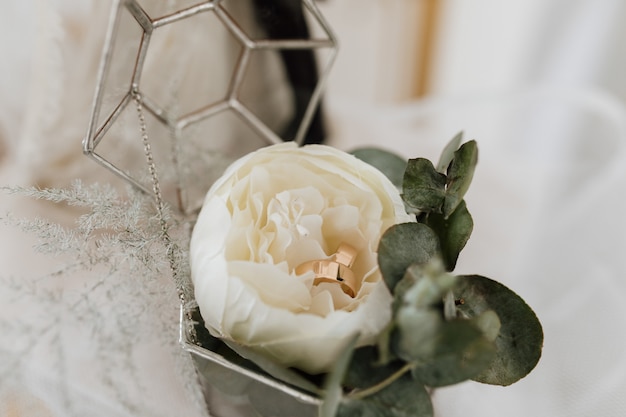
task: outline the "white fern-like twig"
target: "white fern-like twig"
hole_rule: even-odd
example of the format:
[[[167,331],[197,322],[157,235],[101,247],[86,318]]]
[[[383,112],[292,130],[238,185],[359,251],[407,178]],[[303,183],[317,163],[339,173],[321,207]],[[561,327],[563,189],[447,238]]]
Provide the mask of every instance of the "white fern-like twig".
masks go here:
[[[46,254],[63,257],[66,263],[58,270],[41,277],[0,277],[0,284],[5,291],[1,298],[19,308],[23,306],[37,306],[37,312],[45,314],[34,317],[0,321],[0,332],[7,343],[0,342],[0,387],[23,376],[35,351],[43,349],[53,352],[52,367],[63,381],[71,381],[71,372],[77,372],[73,359],[66,356],[68,339],[79,337],[78,342],[94,350],[96,374],[100,383],[130,415],[158,416],[163,411],[150,408],[146,399],[137,356],[142,346],[153,344],[165,347],[164,351],[176,362],[181,382],[202,416],[205,405],[191,360],[178,344],[178,291],[191,291],[185,278],[188,271],[185,248],[189,242],[184,220],[165,210],[173,246],[168,248],[163,238],[163,230],[151,197],[129,189],[126,196],[121,196],[112,187],[105,185],[85,185],[77,181],[66,189],[8,188],[7,192],[84,209],[84,213],[78,217],[74,228],[68,228],[43,219],[22,219],[10,214],[3,221],[34,235],[40,240],[37,250]],[[71,392],[67,386],[64,397],[66,411],[79,413],[78,404],[73,409]],[[172,280],[172,267],[176,270],[177,281]],[[77,336],[75,329],[82,329]]]

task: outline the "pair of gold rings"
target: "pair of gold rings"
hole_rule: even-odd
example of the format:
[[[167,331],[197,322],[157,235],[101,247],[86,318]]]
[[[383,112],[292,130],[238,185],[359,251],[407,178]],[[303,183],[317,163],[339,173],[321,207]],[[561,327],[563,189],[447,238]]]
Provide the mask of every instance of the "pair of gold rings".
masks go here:
[[[357,282],[354,274],[351,269],[357,254],[356,249],[345,243],[341,243],[336,252],[331,258],[327,259],[314,260],[303,263],[296,267],[295,272],[298,276],[312,270],[315,274],[315,279],[313,284],[317,285],[323,282],[334,283],[339,283],[343,291],[351,297],[356,297]]]

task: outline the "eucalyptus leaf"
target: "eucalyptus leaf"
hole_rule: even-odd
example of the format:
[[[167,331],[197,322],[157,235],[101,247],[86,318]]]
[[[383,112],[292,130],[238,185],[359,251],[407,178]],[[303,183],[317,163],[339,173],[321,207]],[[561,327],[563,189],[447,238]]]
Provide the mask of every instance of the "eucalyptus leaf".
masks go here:
[[[445,320],[451,320],[457,317],[458,313],[456,306],[456,301],[454,295],[452,291],[448,291],[445,295],[443,301],[443,315]]]
[[[478,160],[478,150],[476,142],[472,140],[464,144],[456,151],[447,171],[447,177],[445,199],[443,206],[443,214],[446,218],[450,216],[461,202],[471,183]]]
[[[319,395],[321,392],[320,388],[300,374],[275,362],[269,358],[247,347],[228,341],[224,341],[232,350],[242,357],[250,361],[273,377],[288,384]]]
[[[350,388],[359,388],[361,389],[376,385],[383,381],[402,368],[404,363],[398,360],[386,363],[381,363],[377,349],[373,346],[365,346],[355,350],[344,379],[343,386]]]
[[[442,152],[436,168],[437,172],[445,173],[450,163],[454,157],[454,154],[461,144],[463,137],[463,132],[459,132],[444,148]]]
[[[453,286],[456,281],[456,276],[445,272],[441,266],[441,262],[431,261],[425,264],[413,264],[407,270],[401,283],[404,285],[405,281],[412,282],[411,286],[403,291],[402,300],[405,303],[420,308],[429,308],[442,303],[445,295]]]
[[[499,332],[495,340],[496,353],[492,362],[483,372],[473,379],[479,382],[496,385],[510,385],[527,375],[537,364],[541,356],[543,341],[543,331],[537,316],[524,300],[504,285],[485,277],[474,275],[459,277],[454,289],[455,296],[463,300],[463,304],[459,305],[459,310],[467,317],[477,317],[492,309],[497,315],[501,324]]]
[[[472,323],[478,327],[482,331],[484,335],[489,341],[494,342],[499,334],[501,327],[501,322],[496,312],[492,310],[487,310],[472,319]]]
[[[364,398],[349,398],[342,402],[339,408],[337,417],[433,417],[433,409],[429,394],[425,388],[420,382],[415,380],[407,373],[395,381],[390,385],[371,395]]]
[[[461,201],[452,214],[447,219],[443,214],[431,213],[426,220],[426,224],[436,233],[440,240],[442,258],[445,266],[448,271],[453,271],[455,267],[460,253],[465,246],[470,237],[473,230],[473,220],[467,208],[464,200]]]
[[[360,148],[350,152],[357,158],[373,166],[382,172],[396,187],[401,188],[402,186],[403,178],[407,165],[407,160],[391,152],[378,148]]]
[[[475,377],[489,365],[495,356],[495,347],[484,335],[482,331],[476,327],[469,320],[455,319],[450,321],[446,321],[441,324],[435,338],[435,347],[431,358],[427,359],[423,365],[416,367],[413,371],[413,375],[428,386],[437,387],[455,384]]]
[[[413,264],[424,264],[431,260],[439,251],[439,240],[434,232],[428,226],[418,223],[404,223],[392,226],[384,233],[379,243],[378,250],[378,263],[384,279],[389,289],[393,291],[394,287],[403,277],[408,267]]]
[[[435,309],[426,309],[416,308],[412,306],[405,306],[398,311],[396,318],[396,330],[393,335],[392,342],[392,349],[397,356],[407,362],[421,362],[434,357],[438,346],[438,337],[444,324],[440,312]]]
[[[407,205],[413,209],[428,213],[432,212],[441,213],[446,197],[446,176],[435,169],[431,161],[423,158],[409,159],[404,175],[402,187],[403,193],[402,197]]]
[[[358,333],[348,341],[341,354],[337,359],[333,368],[328,374],[324,383],[323,400],[322,404],[320,408],[319,417],[335,417],[339,406],[343,396],[343,388],[342,384],[353,354],[356,343],[359,338]]]
[[[444,319],[441,309],[445,295],[450,292],[456,280],[456,276],[445,272],[440,262],[434,260],[424,265],[414,264],[408,268],[403,278],[398,284],[394,293],[394,320],[396,327],[391,339],[391,350],[397,356],[408,362],[419,361],[432,357],[437,348],[437,336]]]
[[[396,284],[393,290],[394,299],[392,305],[392,309],[395,313],[401,307],[405,304],[404,297],[408,291],[412,288],[416,281],[413,273],[410,273],[411,267],[409,267],[406,272],[402,279]],[[418,269],[418,272],[421,272],[421,269]]]
[[[378,358],[377,362],[382,365],[390,363],[394,358],[390,349],[390,343],[391,339],[394,329],[395,325],[393,321],[390,321],[382,331],[378,335],[376,345],[378,349]]]

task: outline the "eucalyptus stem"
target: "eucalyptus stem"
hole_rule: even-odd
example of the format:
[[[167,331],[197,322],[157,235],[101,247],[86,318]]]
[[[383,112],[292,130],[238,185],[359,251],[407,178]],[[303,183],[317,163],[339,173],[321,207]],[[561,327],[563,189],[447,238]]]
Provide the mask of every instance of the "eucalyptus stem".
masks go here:
[[[356,391],[347,395],[347,397],[351,399],[358,400],[365,398],[378,392],[390,385],[401,377],[407,372],[411,371],[417,364],[412,362],[404,365],[404,366],[384,380],[368,388],[361,390]]]

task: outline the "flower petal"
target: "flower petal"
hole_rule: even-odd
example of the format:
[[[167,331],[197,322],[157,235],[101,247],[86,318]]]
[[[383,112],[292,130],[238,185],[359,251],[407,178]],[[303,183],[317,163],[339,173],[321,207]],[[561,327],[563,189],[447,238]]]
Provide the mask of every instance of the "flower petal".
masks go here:
[[[294,312],[301,312],[308,309],[311,302],[311,295],[306,285],[301,281],[288,274],[271,264],[264,264],[242,261],[234,261],[228,263],[228,272],[231,278],[237,278],[246,284],[248,288],[255,291],[259,298],[267,305],[285,309]]]

